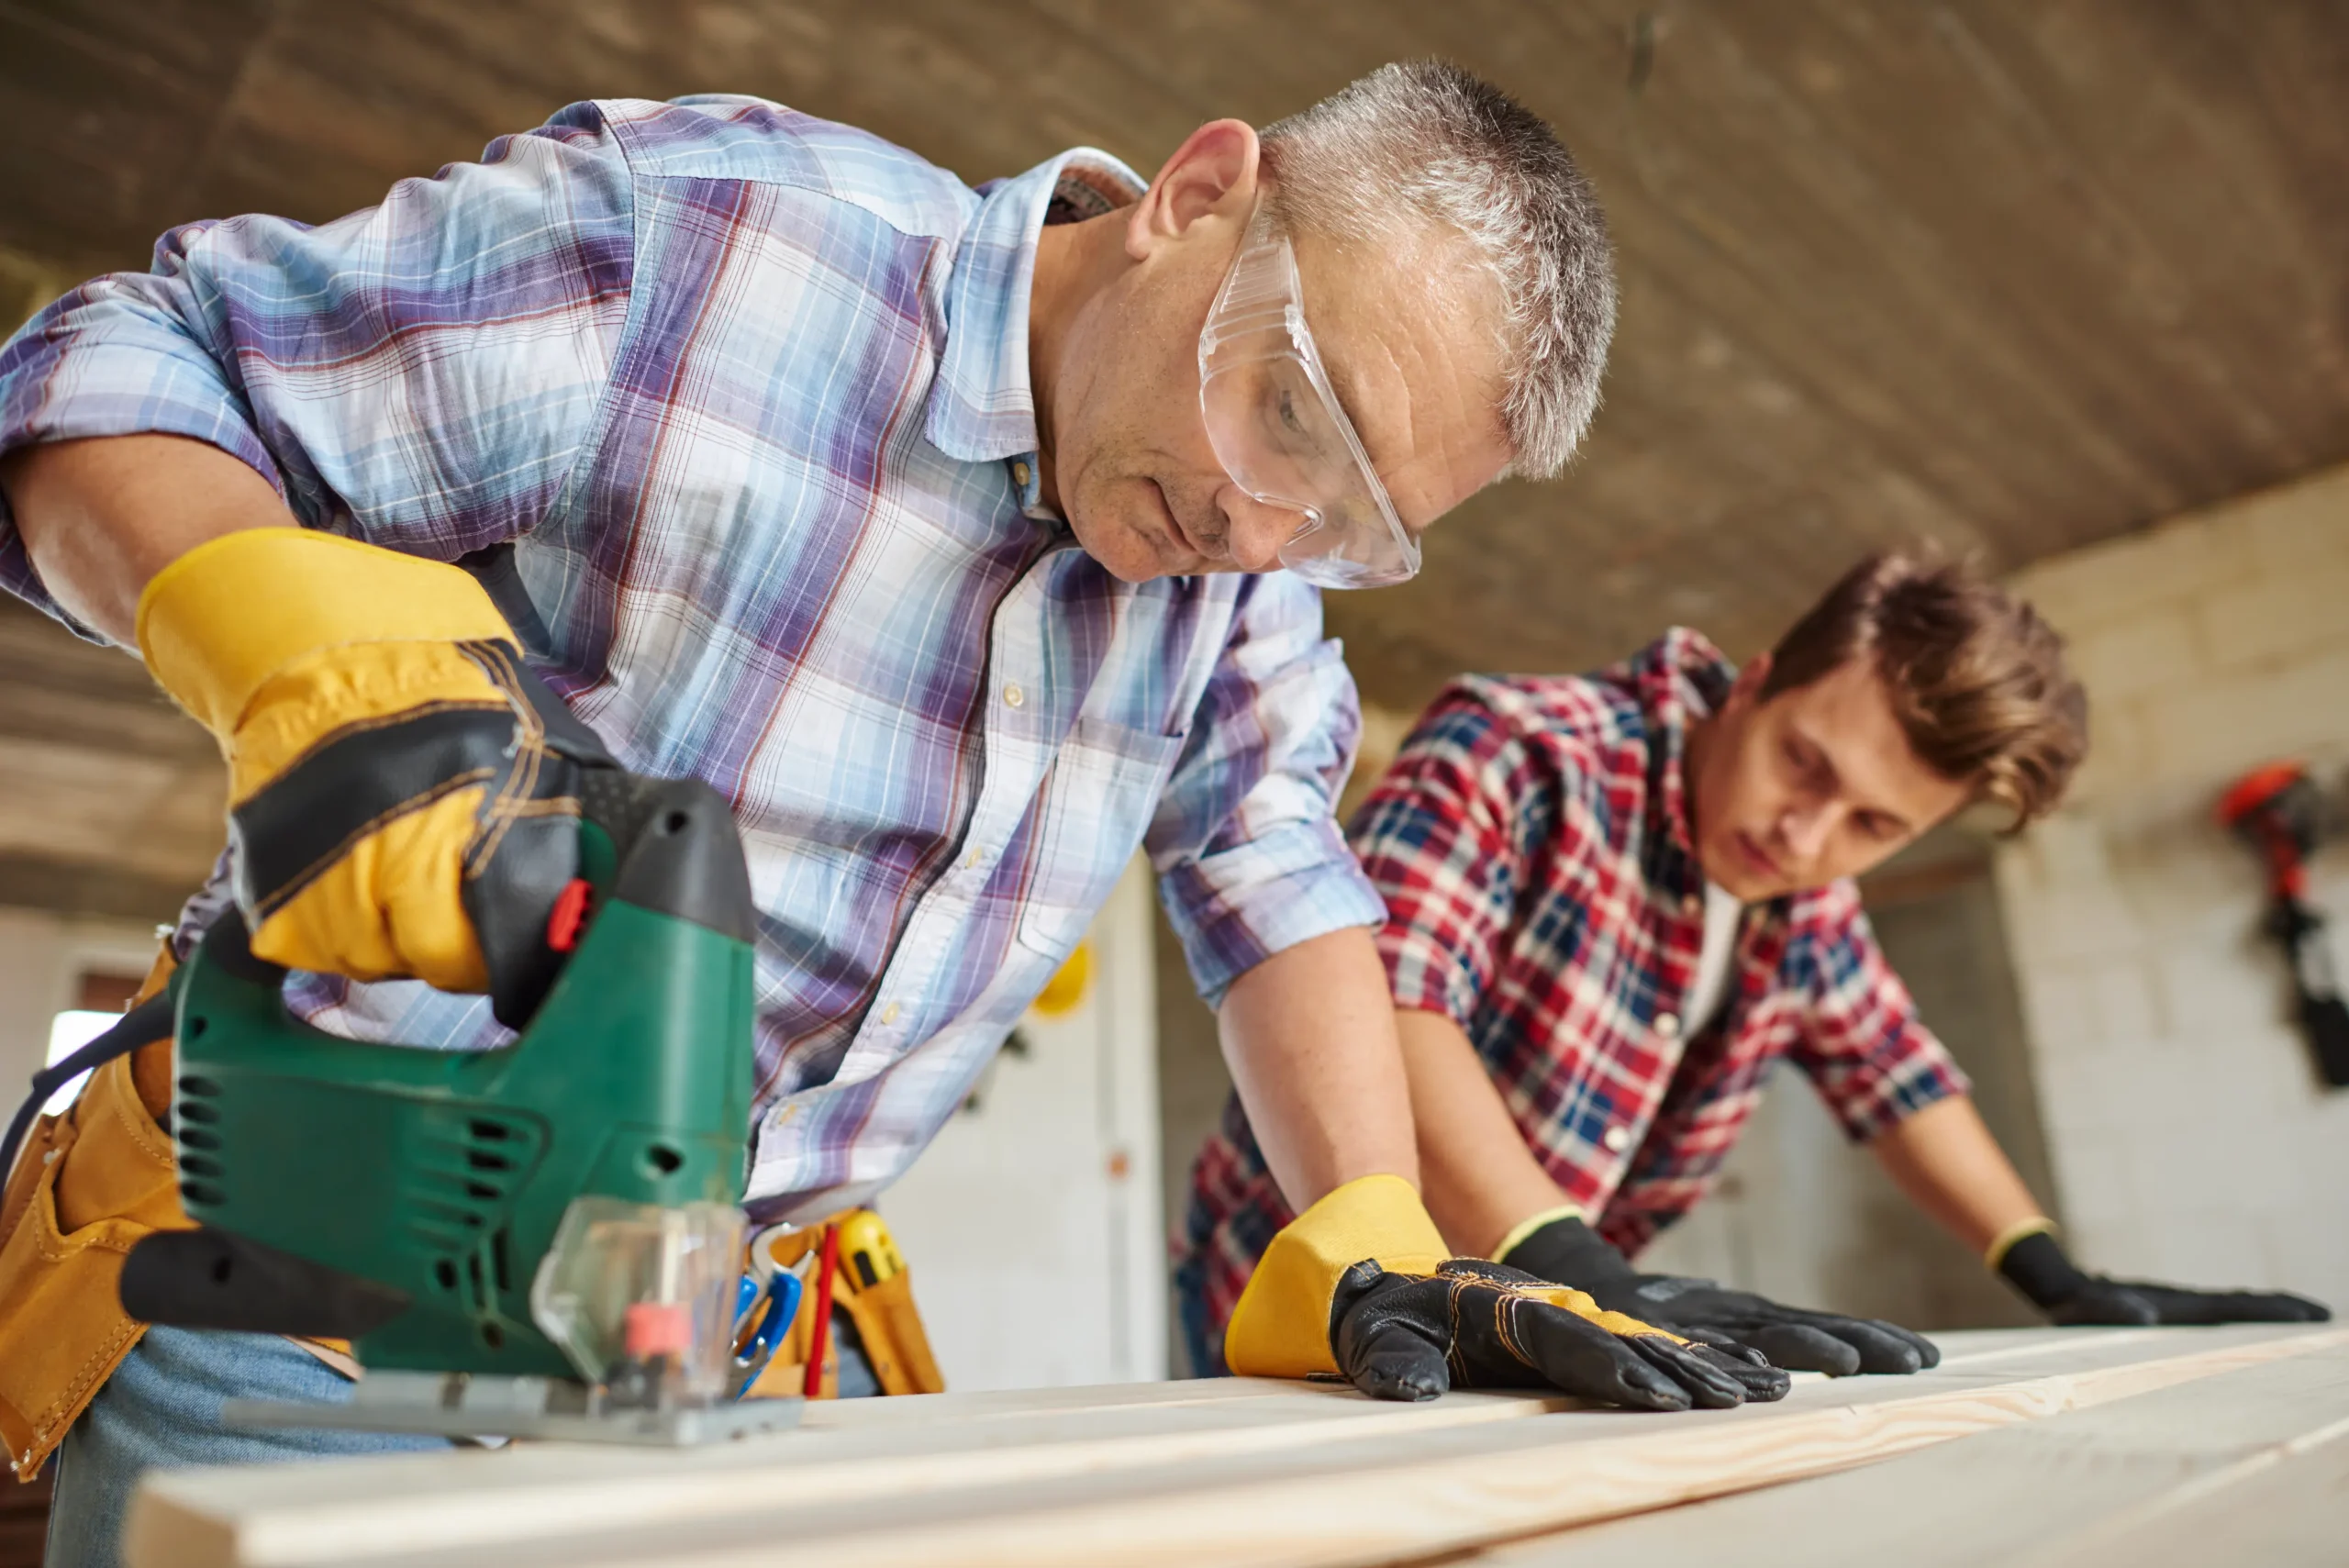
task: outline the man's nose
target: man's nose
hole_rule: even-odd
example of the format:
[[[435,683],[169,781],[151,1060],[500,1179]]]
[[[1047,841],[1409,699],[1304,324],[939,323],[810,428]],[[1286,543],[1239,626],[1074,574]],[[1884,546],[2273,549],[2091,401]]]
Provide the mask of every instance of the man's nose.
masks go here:
[[[1795,861],[1806,863],[1815,861],[1822,853],[1833,826],[1831,809],[1824,806],[1805,806],[1788,810],[1782,816],[1779,825],[1780,835]]]
[[[1290,508],[1259,501],[1237,485],[1227,485],[1217,498],[1227,522],[1226,547],[1230,559],[1240,570],[1251,573],[1268,572],[1279,566],[1278,550],[1296,533],[1304,521],[1302,515]]]

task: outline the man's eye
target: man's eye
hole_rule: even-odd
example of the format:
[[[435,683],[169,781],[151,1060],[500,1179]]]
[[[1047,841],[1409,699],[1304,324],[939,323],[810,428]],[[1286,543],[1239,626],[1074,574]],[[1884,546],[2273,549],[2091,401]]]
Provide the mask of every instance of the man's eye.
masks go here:
[[[1294,392],[1285,389],[1277,394],[1276,404],[1277,415],[1283,428],[1290,434],[1301,436],[1304,432],[1304,425],[1297,411]]]

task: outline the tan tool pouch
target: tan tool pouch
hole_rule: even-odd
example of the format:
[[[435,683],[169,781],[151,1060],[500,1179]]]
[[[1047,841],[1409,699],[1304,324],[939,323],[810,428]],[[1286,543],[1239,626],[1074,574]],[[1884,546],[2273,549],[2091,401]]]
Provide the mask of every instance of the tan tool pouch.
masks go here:
[[[853,1322],[884,1396],[941,1393],[945,1387],[912,1294],[909,1269],[860,1289],[852,1270],[843,1263],[835,1275],[834,1302]],[[801,1393],[813,1335],[815,1283],[811,1273],[800,1309],[774,1359],[751,1390],[755,1396],[786,1396]],[[785,1267],[821,1245],[820,1224],[774,1244],[771,1250],[775,1260]],[[829,1335],[818,1397],[836,1397],[838,1372],[837,1337]]]
[[[136,1241],[154,1229],[191,1227],[178,1199],[171,1140],[158,1123],[171,1102],[172,1046],[166,1038],[98,1068],[63,1114],[39,1118],[0,1199],[0,1432],[18,1479],[31,1481],[64,1433],[144,1331],[119,1306],[117,1287],[125,1254]],[[159,958],[139,996],[141,1001],[161,988],[173,968],[168,955]]]

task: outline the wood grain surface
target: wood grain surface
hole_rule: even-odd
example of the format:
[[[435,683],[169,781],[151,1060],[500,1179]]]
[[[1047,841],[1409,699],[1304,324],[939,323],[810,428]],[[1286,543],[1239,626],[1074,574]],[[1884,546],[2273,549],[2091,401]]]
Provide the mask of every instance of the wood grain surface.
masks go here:
[[[2349,1330],[2047,1331],[1954,1343],[1945,1366],[1915,1378],[1803,1379],[1782,1405],[1659,1418],[1504,1396],[1458,1396],[1421,1407],[1378,1406],[1341,1389],[1184,1385],[1052,1393],[1024,1410],[1017,1396],[936,1396],[909,1419],[907,1400],[828,1413],[817,1429],[696,1454],[644,1453],[550,1445],[302,1467],[179,1473],[150,1479],[133,1507],[126,1552],[132,1568],[198,1568],[351,1561],[575,1564],[657,1560],[710,1565],[769,1561],[786,1538],[833,1564],[1184,1562],[1326,1565],[1412,1561],[1529,1536],[1571,1544],[1593,1522],[1838,1473],[1909,1454],[1967,1453],[1986,1438],[2098,1414],[2125,1436],[2137,1406],[2172,1422],[2154,1396],[2252,1376],[2299,1387],[2283,1369],[2307,1365],[2339,1385],[2349,1366]],[[2254,1383],[2225,1411],[2268,1387]]]

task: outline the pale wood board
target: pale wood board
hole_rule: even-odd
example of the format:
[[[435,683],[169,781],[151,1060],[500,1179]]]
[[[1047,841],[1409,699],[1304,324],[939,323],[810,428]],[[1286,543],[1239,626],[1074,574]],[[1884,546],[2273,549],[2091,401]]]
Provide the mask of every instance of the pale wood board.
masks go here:
[[[291,1476],[279,1470],[245,1470],[157,1482],[165,1495],[200,1486],[203,1509],[241,1521],[207,1561],[238,1562],[282,1552],[318,1559],[476,1547],[544,1533],[550,1518],[572,1530],[763,1512],[801,1496],[853,1497],[912,1486],[971,1486],[1167,1463],[1185,1456],[1232,1456],[1514,1418],[1575,1407],[1575,1402],[1502,1394],[1456,1394],[1430,1406],[1401,1407],[1367,1400],[1340,1386],[1231,1379],[824,1403],[809,1407],[804,1431],[720,1449],[680,1453],[540,1443],[495,1457],[469,1452],[341,1462]],[[1998,1360],[1968,1374],[1986,1384],[2002,1376],[2000,1357],[2028,1358],[2047,1348],[2048,1334],[1994,1337],[1979,1349],[1962,1344],[1953,1361]],[[1912,1390],[1898,1380],[1863,1380],[1830,1396],[1828,1380],[1799,1373],[1794,1407],[1814,1398],[1891,1398]],[[2130,1336],[2078,1330],[2063,1337],[2081,1367],[2127,1358]],[[188,1519],[172,1527],[178,1550],[191,1551]],[[412,1507],[418,1495],[436,1500],[429,1511]],[[301,1545],[267,1544],[288,1531]]]
[[[329,1562],[584,1563],[664,1560],[714,1564],[771,1560],[776,1540],[818,1543],[827,1563],[1181,1562],[1310,1563],[1395,1561],[1820,1473],[2349,1341],[2349,1331],[2034,1335],[1954,1349],[1945,1368],[1913,1379],[1805,1380],[1783,1405],[1667,1418],[1565,1408],[1561,1402],[1469,1395],[1423,1407],[1378,1407],[1338,1389],[1174,1385],[1030,1396],[941,1396],[928,1423],[852,1415],[832,1428],[689,1456],[552,1450],[375,1460],[307,1468],[177,1473],[151,1481],[134,1507],[126,1553],[136,1568]]]
[[[2287,1447],[2312,1433],[2342,1434],[2349,1410],[2349,1346],[2338,1346],[2220,1374],[1826,1476],[1494,1548],[1473,1558],[1478,1568],[1654,1568],[1654,1564],[1732,1560],[1744,1568],[1948,1568],[1990,1561],[2016,1568],[2083,1568],[2084,1564],[2147,1560],[2133,1540],[2126,1551],[2105,1549],[2111,1537],[2161,1532],[2150,1527],[2177,1501],[2208,1501],[2224,1514],[2227,1500],[2249,1492],[2236,1482],[2272,1471]],[[2291,1559],[2231,1551],[2199,1559],[2266,1563]],[[2342,1534],[2327,1561],[2343,1560]]]
[[[1085,1477],[1306,1448],[1339,1458],[1349,1442],[1531,1418],[1574,1407],[1573,1400],[1471,1394],[1418,1406],[1381,1405],[1349,1392],[1275,1385],[1286,1393],[1221,1399],[1145,1399],[1132,1404],[1023,1411],[999,1405],[941,1411],[937,1425],[852,1420],[835,1429],[788,1433],[700,1451],[631,1451],[585,1445],[534,1444],[490,1456],[474,1451],[318,1465],[298,1478],[259,1468],[159,1479],[153,1495],[173,1499],[153,1528],[169,1537],[173,1562],[240,1563],[346,1561],[429,1551],[476,1551],[545,1536],[618,1529],[705,1527],[733,1513],[765,1522],[775,1512],[926,1491],[974,1496],[1010,1482]],[[150,1516],[134,1509],[127,1551],[136,1559]]]
[[[2349,1559],[2349,1421],[2310,1430],[2272,1453],[2248,1455],[2227,1470],[2096,1526],[2074,1532],[2017,1564],[2017,1568],[2099,1568],[2121,1562],[2134,1568],[2206,1568],[2214,1563],[2256,1564],[2262,1568],[2332,1568]]]

